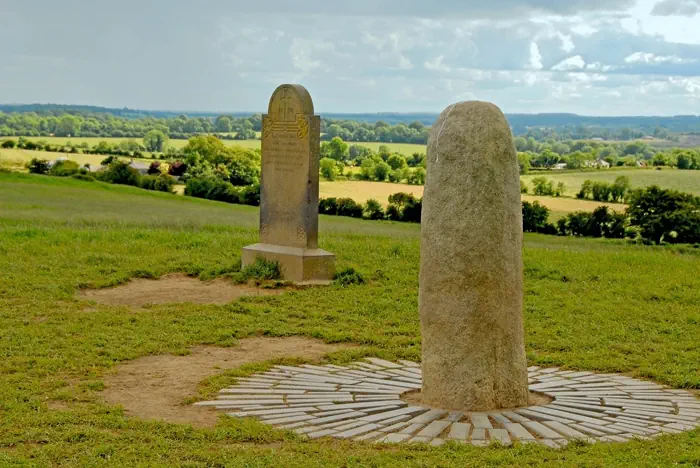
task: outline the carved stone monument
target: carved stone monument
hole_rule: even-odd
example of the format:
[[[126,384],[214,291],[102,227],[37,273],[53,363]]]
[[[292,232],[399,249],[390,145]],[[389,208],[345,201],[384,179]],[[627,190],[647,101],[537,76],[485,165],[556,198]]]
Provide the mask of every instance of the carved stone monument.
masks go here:
[[[262,161],[260,227],[260,243],[243,247],[242,262],[244,266],[254,263],[257,257],[280,263],[284,280],[300,283],[322,283],[331,281],[335,272],[335,255],[318,248],[319,153],[320,149],[320,117],[314,114],[313,103],[309,93],[303,86],[286,84],[277,88],[270,99],[268,113],[263,116],[262,131]]]
[[[421,258],[419,304],[422,334],[422,402],[439,408],[472,411],[485,411],[526,406],[528,402],[528,376],[524,341],[523,302],[522,220],[518,162],[511,132],[503,113],[493,104],[481,102],[461,102],[447,108],[432,127],[427,150],[427,177],[423,202],[421,228]]]

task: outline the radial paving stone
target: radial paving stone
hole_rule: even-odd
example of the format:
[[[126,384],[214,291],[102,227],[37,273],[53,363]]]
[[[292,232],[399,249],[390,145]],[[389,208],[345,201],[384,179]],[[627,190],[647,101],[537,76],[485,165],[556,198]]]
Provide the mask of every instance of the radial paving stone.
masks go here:
[[[524,408],[478,413],[467,413],[409,403],[400,397],[421,388],[421,369],[418,363],[407,361],[394,362],[371,358],[364,362],[356,362],[345,366],[327,365],[276,366],[266,372],[239,379],[238,384],[221,390],[215,400],[199,402],[194,405],[222,410],[232,417],[253,417],[280,429],[293,430],[310,438],[331,437],[378,443],[426,443],[437,447],[448,441],[457,441],[485,447],[494,442],[538,443],[555,448],[565,447],[572,438],[595,442],[617,442],[656,437],[662,434],[689,431],[700,426],[700,400],[688,391],[668,388],[655,383],[618,375],[571,371],[533,366],[528,369],[531,390],[551,398],[551,403]]]

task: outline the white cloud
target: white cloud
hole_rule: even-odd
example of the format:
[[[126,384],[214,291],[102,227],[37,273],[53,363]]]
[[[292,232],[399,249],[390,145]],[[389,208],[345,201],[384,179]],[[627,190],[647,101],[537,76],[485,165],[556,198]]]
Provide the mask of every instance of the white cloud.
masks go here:
[[[536,73],[529,72],[524,75],[524,82],[529,86],[533,86],[538,81],[538,77]]]
[[[673,64],[680,64],[693,63],[698,61],[698,59],[685,59],[675,55],[665,56],[659,56],[652,53],[644,52],[639,51],[625,57],[624,62],[631,64]]]
[[[399,59],[398,69],[403,70],[409,70],[413,68],[413,65],[411,61],[406,57],[400,54]]]
[[[529,64],[531,69],[537,70],[541,70],[543,67],[542,58],[543,58],[540,52],[538,44],[535,42],[531,42],[530,47]]]
[[[575,49],[575,45],[572,39],[571,35],[562,34],[561,32],[556,33],[561,41],[561,47],[562,51],[566,53],[570,53]]]
[[[327,43],[319,43],[311,40],[295,38],[289,48],[289,54],[293,65],[296,69],[306,73],[319,69],[327,72],[331,69],[319,59],[313,59],[311,55],[315,51],[325,51],[334,50],[334,45]]]
[[[685,78],[671,77],[669,80],[671,84],[679,87],[687,93],[687,95],[693,98],[700,98],[700,78]]]
[[[602,63],[598,62],[593,62],[591,63],[587,63],[585,67],[587,69],[585,70],[596,71],[607,72],[615,69],[616,67],[609,65],[603,65]]]
[[[567,75],[572,81],[577,82],[588,84],[595,82],[602,82],[607,81],[608,78],[604,75],[595,73],[572,72]]]
[[[441,55],[436,57],[431,61],[424,62],[424,66],[426,69],[434,71],[448,72],[452,69],[443,63],[444,61],[444,55]]]
[[[500,104],[506,112],[574,112],[588,114],[649,113],[660,114],[699,113],[700,30],[697,17],[650,15],[658,0],[494,0],[490,2],[451,0],[430,3],[423,0],[392,1],[388,0],[357,0],[348,5],[330,0],[248,2],[213,0],[205,10],[187,2],[173,2],[167,28],[154,24],[147,15],[135,15],[123,6],[137,1],[85,2],[81,8],[67,9],[66,4],[78,6],[80,0],[34,0],[47,11],[38,17],[22,2],[1,2],[0,10],[14,14],[0,29],[0,49],[5,75],[0,79],[1,99],[17,102],[45,102],[84,103],[122,107],[232,111],[261,111],[276,86],[283,82],[300,82],[309,88],[319,112],[438,111],[465,93]],[[173,64],[186,52],[190,63],[169,81],[152,67],[152,56]],[[22,57],[59,57],[65,66],[53,66],[50,76],[37,72],[46,61],[28,61]],[[143,69],[138,79],[117,79],[114,69]],[[63,28],[68,20],[85,25],[80,31]],[[119,33],[123,39],[118,48],[109,40]],[[32,36],[21,36],[31,28]]]
[[[662,0],[654,6],[651,14],[657,16],[694,16],[700,13],[700,0]]]
[[[560,62],[552,67],[551,69],[557,71],[564,71],[579,70],[584,68],[586,64],[584,60],[580,55],[576,55],[565,59]]]

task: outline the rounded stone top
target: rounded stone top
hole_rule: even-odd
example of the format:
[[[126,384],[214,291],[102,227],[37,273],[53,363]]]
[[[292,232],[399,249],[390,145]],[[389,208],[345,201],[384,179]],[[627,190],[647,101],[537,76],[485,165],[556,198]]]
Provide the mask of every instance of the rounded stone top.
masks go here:
[[[510,162],[512,154],[509,150],[513,144],[511,131],[507,119],[499,107],[492,103],[483,101],[463,101],[448,106],[440,115],[432,127],[427,146],[428,160],[432,161],[441,160],[440,155],[449,155],[448,159],[453,159],[458,155],[464,155],[474,152],[478,154],[485,152],[490,156],[500,159],[504,158]]]
[[[314,115],[314,108],[312,99],[308,91],[304,86],[297,84],[283,84],[274,91],[270,100],[267,114],[276,116],[278,120],[293,120],[297,114],[310,115]]]

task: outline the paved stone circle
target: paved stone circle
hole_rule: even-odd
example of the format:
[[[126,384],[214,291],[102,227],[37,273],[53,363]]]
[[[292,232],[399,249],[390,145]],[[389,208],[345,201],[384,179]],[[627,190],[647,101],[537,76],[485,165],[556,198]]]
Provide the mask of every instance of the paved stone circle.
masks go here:
[[[529,367],[529,390],[553,398],[549,404],[511,410],[467,414],[407,403],[401,399],[401,394],[421,389],[421,369],[418,363],[407,361],[391,362],[374,357],[345,366],[327,365],[276,366],[266,372],[239,379],[237,385],[221,390],[216,400],[199,402],[195,405],[214,407],[233,417],[254,417],[279,429],[289,429],[313,439],[324,437],[391,443],[426,443],[436,446],[452,441],[482,446],[497,442],[508,445],[514,442],[542,444],[554,448],[565,446],[570,440],[581,439],[590,442],[623,442],[634,438],[647,439],[666,433],[678,433],[700,427],[700,401],[692,393],[621,375],[559,370],[555,368]]]

